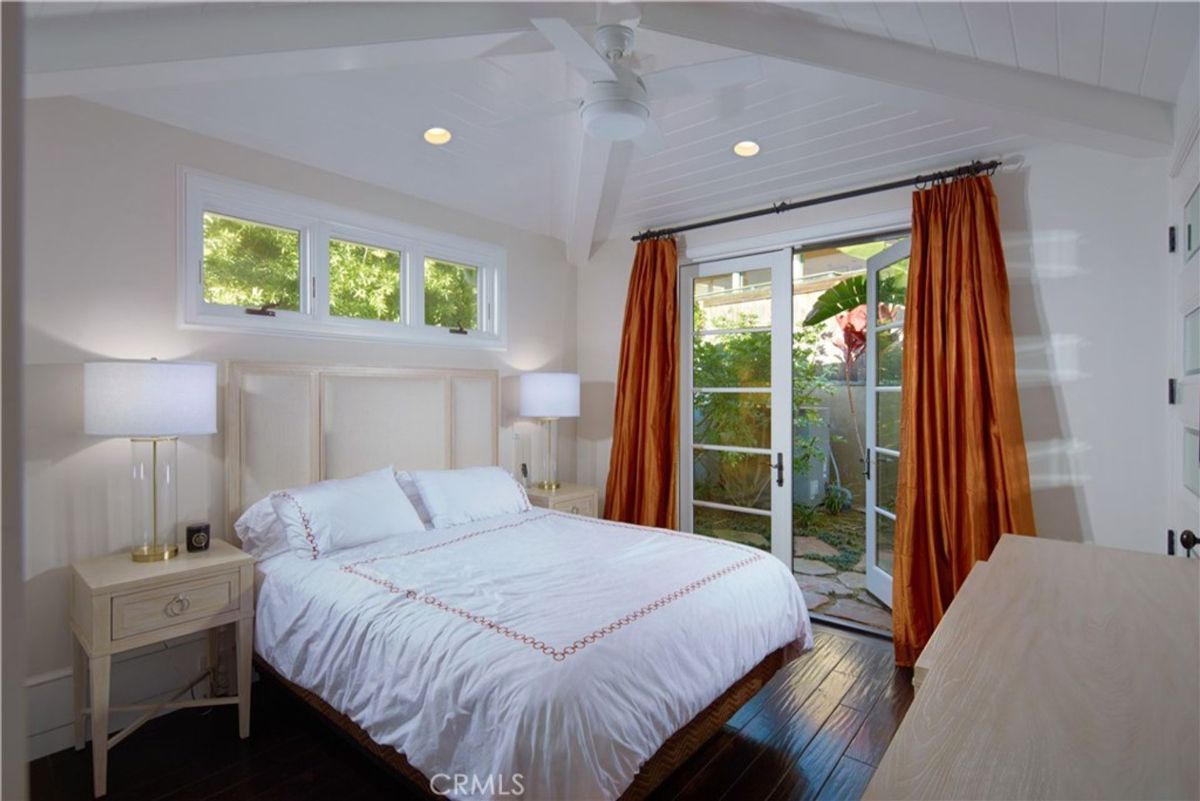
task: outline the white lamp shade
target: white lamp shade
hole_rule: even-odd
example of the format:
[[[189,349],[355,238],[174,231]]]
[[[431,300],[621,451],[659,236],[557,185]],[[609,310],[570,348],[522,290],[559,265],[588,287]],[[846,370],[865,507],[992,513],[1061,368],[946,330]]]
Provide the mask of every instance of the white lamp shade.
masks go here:
[[[117,437],[146,437],[200,435],[216,433],[216,401],[217,373],[215,363],[139,361],[88,362],[84,366],[84,429],[87,434]]]
[[[568,373],[525,373],[520,378],[520,415],[526,417],[555,418],[578,417],[580,413],[580,378],[578,374]]]

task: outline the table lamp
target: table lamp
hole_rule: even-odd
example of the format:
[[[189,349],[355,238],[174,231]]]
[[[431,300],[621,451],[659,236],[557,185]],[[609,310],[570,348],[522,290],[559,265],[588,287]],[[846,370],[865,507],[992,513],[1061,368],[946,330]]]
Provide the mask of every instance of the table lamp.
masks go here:
[[[544,481],[535,483],[537,487],[546,490],[557,490],[561,485],[557,478],[557,419],[565,417],[578,417],[580,413],[580,376],[573,373],[525,373],[520,378],[520,414],[524,417],[540,418],[546,433],[546,473]]]
[[[216,433],[216,364],[193,362],[162,362],[153,360],[93,362],[84,364],[84,430],[89,435],[129,438],[132,442],[133,538],[131,553],[133,561],[152,562],[170,559],[178,554],[177,509],[177,437]]]

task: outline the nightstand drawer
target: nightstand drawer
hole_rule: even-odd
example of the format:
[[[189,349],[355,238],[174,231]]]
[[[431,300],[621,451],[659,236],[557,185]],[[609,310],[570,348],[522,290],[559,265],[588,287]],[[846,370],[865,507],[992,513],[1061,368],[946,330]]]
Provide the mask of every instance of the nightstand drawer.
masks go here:
[[[240,582],[238,572],[234,571],[210,577],[134,593],[114,596],[112,600],[112,639],[115,640],[208,617],[237,609],[239,605]]]
[[[594,497],[581,497],[583,498],[565,499],[552,502],[550,508],[559,511],[567,512],[573,514],[596,517],[596,506]]]

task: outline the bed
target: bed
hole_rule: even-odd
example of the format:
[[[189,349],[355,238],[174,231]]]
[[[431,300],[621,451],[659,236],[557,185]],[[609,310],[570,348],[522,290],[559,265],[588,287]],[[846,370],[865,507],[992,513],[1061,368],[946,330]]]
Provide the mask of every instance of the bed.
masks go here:
[[[801,596],[787,568],[765,552],[719,540],[529,508],[514,513],[351,548],[312,561],[285,554],[259,561],[255,647],[259,666],[427,792],[454,798],[642,799],[717,730],[778,668],[811,644],[811,625]],[[228,369],[226,444],[231,515],[270,491],[331,476],[352,475],[390,462],[398,469],[440,469],[498,462],[499,379],[490,371],[386,370],[233,364]]]

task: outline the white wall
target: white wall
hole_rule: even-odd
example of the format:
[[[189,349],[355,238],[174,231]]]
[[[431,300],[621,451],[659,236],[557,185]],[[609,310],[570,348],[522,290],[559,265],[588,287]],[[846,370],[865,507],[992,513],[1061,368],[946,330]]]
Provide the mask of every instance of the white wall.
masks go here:
[[[1164,442],[1165,420],[1162,350],[1165,283],[1166,165],[1163,159],[1131,159],[1076,147],[1048,145],[1026,151],[1021,166],[994,177],[1010,279],[1021,400],[1039,532],[1044,536],[1159,552],[1165,547]],[[579,480],[604,483],[607,473],[613,402],[623,304],[634,250],[630,242],[608,242],[579,270],[578,363],[585,387],[584,413],[579,423]],[[693,233],[680,248],[689,256],[709,257],[727,242],[740,249],[822,239],[842,229],[853,232],[884,228],[909,214],[909,192],[894,192]]]
[[[27,521],[25,571],[30,618],[29,631],[33,756],[68,745],[69,698],[68,565],[76,560],[128,547],[130,501],[124,475],[129,459],[128,441],[91,439],[82,434],[82,362],[95,358],[242,359],[405,366],[480,367],[498,369],[503,377],[502,466],[540,453],[531,425],[514,423],[516,373],[527,370],[575,368],[575,272],[566,265],[561,243],[396,193],[79,100],[63,99],[27,103],[25,357]],[[176,184],[180,164],[502,246],[508,255],[508,349],[500,352],[330,339],[308,339],[180,329],[176,321]],[[216,536],[225,535],[221,436],[180,440],[180,520],[211,522]],[[165,656],[145,656],[114,672],[114,696],[166,690],[179,674],[192,672],[200,653],[198,644]],[[574,425],[562,426],[561,458],[565,479],[574,478]],[[525,439],[514,447],[514,426]]]

